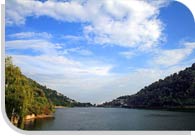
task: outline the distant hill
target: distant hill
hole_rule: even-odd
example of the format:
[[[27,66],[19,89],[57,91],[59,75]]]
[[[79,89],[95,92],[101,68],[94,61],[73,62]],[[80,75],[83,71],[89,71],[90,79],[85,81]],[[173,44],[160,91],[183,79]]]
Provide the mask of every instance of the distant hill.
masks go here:
[[[160,79],[159,81],[155,82],[148,86],[142,89],[134,95],[122,96],[110,102],[106,102],[98,106],[109,107],[117,107],[138,108],[146,108],[167,109],[195,109],[195,62],[191,67],[185,69],[185,70],[178,72],[180,73],[175,73],[165,78],[164,80]]]

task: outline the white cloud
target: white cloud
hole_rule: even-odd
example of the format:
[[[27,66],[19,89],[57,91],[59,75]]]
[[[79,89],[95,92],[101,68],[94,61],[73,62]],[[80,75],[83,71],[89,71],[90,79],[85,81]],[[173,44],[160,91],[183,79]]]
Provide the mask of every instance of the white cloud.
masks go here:
[[[136,55],[136,53],[132,51],[123,51],[125,52],[120,52],[119,55],[123,56],[128,59],[130,59]]]
[[[50,42],[49,42],[46,40],[38,39],[36,39],[32,40],[16,40],[6,41],[6,46],[5,44],[6,50],[21,50],[30,49],[42,54],[55,55],[57,55],[57,49],[61,48],[62,47],[57,44],[54,44]]]
[[[5,46],[8,53],[12,50],[16,51],[20,51],[28,49],[35,52],[40,54],[36,55],[37,56],[31,55],[14,55],[12,52],[11,55],[16,59],[16,63],[20,66],[24,67],[27,71],[32,71],[28,69],[32,66],[33,72],[37,71],[38,73],[36,74],[44,73],[51,74],[51,73],[79,75],[95,75],[99,76],[106,75],[110,74],[110,70],[111,70],[113,66],[109,64],[105,64],[102,62],[97,61],[99,60],[93,60],[85,62],[85,60],[84,59],[82,63],[78,60],[74,60],[62,55],[61,50],[63,50],[61,46],[59,44],[55,44],[46,40],[34,39],[36,40],[18,40],[6,41],[6,45]],[[64,49],[65,50],[70,54],[73,52],[82,55],[93,55],[91,54],[93,53],[88,50],[82,49],[79,46],[78,48]]]
[[[10,0],[6,2],[6,24],[9,25],[17,24],[15,25],[25,24],[26,17],[33,16],[39,17],[40,16],[48,16],[60,21],[75,22],[85,23],[83,26],[83,31],[85,38],[98,44],[108,44],[117,45],[125,47],[137,47],[141,49],[152,48],[150,47],[158,46],[158,43],[164,40],[163,31],[163,25],[161,21],[157,18],[159,13],[159,8],[167,4],[164,4],[168,2],[166,0],[162,0],[161,2],[130,0],[106,0],[98,1],[84,0],[66,1],[62,2],[58,1],[50,1],[42,2],[33,0],[29,1],[17,0]]]
[[[74,60],[67,58],[63,56],[53,56],[45,55],[37,56],[17,55],[12,55],[16,64],[22,67],[24,72],[29,75],[29,73],[32,73],[37,75],[38,76],[39,74],[54,75],[63,75],[69,78],[84,76],[105,76],[110,74],[110,71],[112,67],[111,65],[89,65],[91,64],[85,65],[84,63]]]
[[[21,33],[16,33],[8,35],[8,37],[13,38],[21,39],[36,38],[43,38],[47,39],[52,38],[52,35],[48,33],[44,32],[39,33],[33,32],[19,32]]]
[[[93,55],[92,51],[84,49],[82,49],[78,52],[80,55],[87,56]]]
[[[172,66],[178,64],[185,59],[192,53],[195,48],[195,43],[193,42],[187,42],[182,44],[185,46],[183,48],[175,49],[165,50],[159,49],[161,50],[156,50],[156,51],[153,61],[151,62],[158,65],[167,66]]]
[[[66,55],[70,54],[75,53],[79,55],[85,56],[89,56],[93,55],[93,52],[89,50],[81,48],[82,47],[76,47],[74,48],[63,49],[65,50],[61,51],[61,54],[65,54]]]
[[[163,25],[161,21],[157,18],[159,12],[157,4],[156,6],[154,6],[144,1],[130,0],[132,1],[126,0],[122,1],[104,1],[103,6],[100,13],[92,20],[92,24],[87,26],[85,26],[84,31],[87,38],[93,42],[95,42],[101,44],[110,44],[119,45],[125,47],[137,47],[142,49],[149,48],[154,47],[152,46],[157,46],[159,41],[164,40],[163,37],[164,37],[162,33],[163,29]]]
[[[62,36],[63,40],[64,39],[75,41],[78,41],[83,40],[83,37],[81,36],[67,35]]]

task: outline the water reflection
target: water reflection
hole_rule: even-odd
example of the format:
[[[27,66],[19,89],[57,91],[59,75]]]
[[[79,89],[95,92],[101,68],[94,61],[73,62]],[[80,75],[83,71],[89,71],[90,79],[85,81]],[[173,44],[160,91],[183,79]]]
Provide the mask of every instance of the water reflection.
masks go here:
[[[26,120],[24,123],[24,130],[38,130],[42,129],[42,126],[46,126],[50,124],[52,122],[54,122],[52,121],[56,118],[44,118],[40,119],[34,119]]]

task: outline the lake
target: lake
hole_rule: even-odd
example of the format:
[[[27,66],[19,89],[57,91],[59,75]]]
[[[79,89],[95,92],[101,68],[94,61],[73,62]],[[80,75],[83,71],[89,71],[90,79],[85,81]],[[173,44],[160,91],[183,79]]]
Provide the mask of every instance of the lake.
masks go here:
[[[93,107],[91,108],[70,108],[56,109],[55,118],[39,119],[32,120],[25,123],[25,129],[28,130],[195,130],[195,112],[177,112],[173,111],[151,110],[132,109],[120,108],[97,108]]]

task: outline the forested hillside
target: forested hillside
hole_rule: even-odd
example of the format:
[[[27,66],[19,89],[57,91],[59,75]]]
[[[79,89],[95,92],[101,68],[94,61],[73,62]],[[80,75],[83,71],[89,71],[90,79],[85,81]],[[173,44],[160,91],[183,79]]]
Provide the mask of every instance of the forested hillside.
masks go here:
[[[78,102],[74,100],[67,97],[60,93],[55,90],[48,88],[45,86],[41,85],[35,81],[29,78],[28,77],[29,83],[33,86],[35,86],[44,92],[46,97],[51,101],[54,106],[58,106],[71,107],[89,107],[94,106],[90,103],[84,103]]]
[[[122,96],[110,102],[107,102],[99,106],[110,107],[118,107],[139,108],[149,108],[170,109],[195,109],[195,65],[194,63],[191,67],[185,69],[185,70],[178,72],[180,73],[175,73],[167,77],[163,80],[160,79],[159,81],[155,82],[148,86],[142,89],[137,93],[133,95],[126,96]]]
[[[39,87],[31,85],[31,84],[28,78],[21,73],[20,68],[14,65],[13,65],[11,57],[7,57],[5,61],[5,100],[6,112],[10,120],[13,116],[18,117],[19,123],[23,122],[25,116],[27,115],[34,114],[36,115],[40,114],[44,114],[48,115],[52,113],[53,111],[53,107],[51,101],[46,97],[44,92]]]
[[[54,106],[67,106],[65,107],[79,106],[83,107],[88,106],[93,106],[89,103],[81,103],[71,99],[56,91],[48,88],[45,86],[41,85],[35,81],[23,75],[19,67],[15,66],[12,61],[12,57],[6,57],[5,62],[5,100],[6,112],[9,119],[11,120],[13,117],[18,120],[18,124],[22,123],[26,115],[49,115],[53,113],[54,111]]]
[[[33,86],[35,86],[44,92],[45,96],[51,101],[54,106],[65,106],[70,107],[74,106],[75,103],[78,103],[76,101],[71,99],[56,91],[46,87],[46,86],[41,85],[35,81],[29,78],[28,77],[29,83]]]

